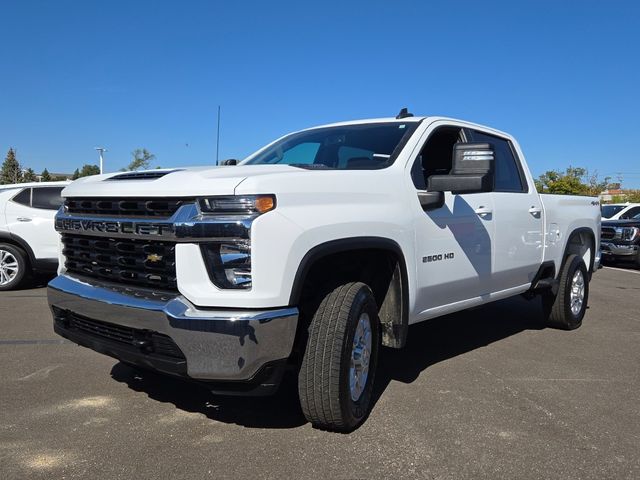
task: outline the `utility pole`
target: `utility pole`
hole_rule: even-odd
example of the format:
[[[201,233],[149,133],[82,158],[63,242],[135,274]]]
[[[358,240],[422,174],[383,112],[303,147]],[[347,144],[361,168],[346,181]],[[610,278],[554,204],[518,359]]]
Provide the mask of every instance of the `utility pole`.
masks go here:
[[[99,153],[99,162],[100,174],[104,173],[103,172],[103,154],[108,151],[106,148],[102,147],[95,147],[95,151],[96,149]]]
[[[220,105],[218,105],[217,122],[217,128],[216,149],[216,167],[219,163],[219,148],[220,128],[220,114],[221,108],[220,110]]]

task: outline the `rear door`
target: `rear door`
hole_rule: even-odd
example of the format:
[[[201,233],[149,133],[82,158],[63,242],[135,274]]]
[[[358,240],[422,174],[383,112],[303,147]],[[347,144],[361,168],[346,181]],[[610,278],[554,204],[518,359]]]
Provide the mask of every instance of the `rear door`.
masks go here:
[[[524,170],[514,145],[509,139],[477,130],[469,130],[473,142],[488,143],[493,146],[495,153],[495,190],[492,195],[494,202],[494,221],[495,231],[492,287],[494,292],[500,291],[530,283],[540,267],[543,256],[543,212],[541,199],[536,190],[529,187]]]
[[[28,243],[37,259],[53,259],[58,257],[58,242],[59,236],[54,227],[54,217],[62,203],[61,192],[63,187],[52,186],[27,188],[16,195],[7,203],[5,211],[8,230]]]

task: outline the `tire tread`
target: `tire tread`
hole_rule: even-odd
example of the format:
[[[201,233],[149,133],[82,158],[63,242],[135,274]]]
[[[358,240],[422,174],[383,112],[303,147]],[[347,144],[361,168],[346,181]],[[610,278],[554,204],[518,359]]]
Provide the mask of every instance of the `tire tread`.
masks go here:
[[[327,429],[339,430],[348,428],[342,413],[340,402],[340,371],[345,335],[352,305],[359,291],[367,286],[360,282],[350,282],[339,286],[322,299],[310,323],[307,350],[304,356],[300,370],[299,385],[300,402],[305,417],[315,426]]]

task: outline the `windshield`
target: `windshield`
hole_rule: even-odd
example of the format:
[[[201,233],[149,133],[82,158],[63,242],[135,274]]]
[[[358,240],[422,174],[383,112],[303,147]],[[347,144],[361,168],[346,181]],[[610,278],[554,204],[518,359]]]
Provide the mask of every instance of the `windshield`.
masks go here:
[[[601,216],[606,219],[613,217],[615,215],[625,208],[627,206],[621,205],[603,205],[601,208]]]
[[[283,138],[272,145],[248,158],[243,165],[274,164],[298,166],[302,168],[333,169],[364,169],[368,170],[384,168],[392,164],[400,150],[417,127],[418,122],[388,122],[330,127],[314,129],[292,134]]]

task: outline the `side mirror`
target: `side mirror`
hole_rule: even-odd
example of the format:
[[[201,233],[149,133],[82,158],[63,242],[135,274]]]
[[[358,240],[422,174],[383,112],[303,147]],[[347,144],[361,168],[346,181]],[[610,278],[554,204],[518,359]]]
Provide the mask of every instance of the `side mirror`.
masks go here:
[[[227,159],[220,162],[220,165],[227,166],[233,165],[237,165],[238,164],[238,160],[236,159]]]
[[[444,193],[441,191],[418,191],[418,198],[421,206],[424,211],[436,209],[442,207],[444,204]]]
[[[494,189],[494,171],[495,157],[492,145],[488,143],[455,143],[453,154],[453,167],[449,175],[433,175],[428,178],[428,190],[432,192],[442,192],[449,191],[455,194],[489,192]]]

